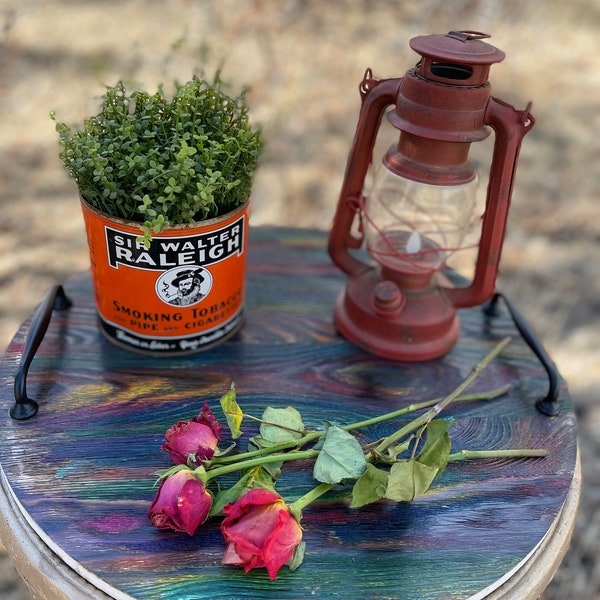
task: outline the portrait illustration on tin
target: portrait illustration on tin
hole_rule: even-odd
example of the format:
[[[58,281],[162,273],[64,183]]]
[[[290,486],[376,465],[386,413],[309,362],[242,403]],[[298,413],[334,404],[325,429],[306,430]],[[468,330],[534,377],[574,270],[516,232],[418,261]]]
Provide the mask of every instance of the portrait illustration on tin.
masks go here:
[[[157,280],[155,288],[158,296],[165,303],[176,306],[190,306],[196,304],[205,298],[208,294],[212,286],[212,275],[208,270],[202,267],[194,266],[187,269],[175,268],[164,272]]]

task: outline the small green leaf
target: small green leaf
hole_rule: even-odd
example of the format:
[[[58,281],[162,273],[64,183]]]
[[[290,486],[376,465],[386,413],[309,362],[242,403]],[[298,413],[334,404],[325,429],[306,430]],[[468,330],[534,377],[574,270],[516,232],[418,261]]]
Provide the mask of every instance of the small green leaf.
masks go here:
[[[272,447],[277,445],[277,443],[266,440],[260,436],[254,436],[248,440],[248,450],[250,451],[258,449]],[[273,479],[279,478],[280,470],[283,464],[283,461],[276,461],[278,462],[267,463],[261,466]]]
[[[333,425],[328,429],[323,446],[315,462],[313,473],[314,478],[323,483],[335,484],[347,479],[356,479],[364,473],[366,468],[366,460],[362,448],[356,438],[346,431]]]
[[[247,486],[247,482],[250,477],[249,473],[248,475],[242,477],[232,486],[218,492],[214,497],[210,512],[208,517],[221,516],[223,507],[227,504],[237,501],[242,495],[248,491],[249,487]]]
[[[205,467],[201,465],[197,467],[196,467],[192,472],[195,477],[200,481],[206,485],[207,481],[207,473]]]
[[[448,433],[449,421],[441,419],[435,419],[428,423],[426,430],[426,440],[423,448],[415,459],[420,463],[437,469],[437,476],[445,470],[451,449],[451,441]]]
[[[248,444],[248,451],[264,448],[271,448],[279,445],[279,443],[264,438],[259,435],[249,437]]]
[[[229,503],[235,502],[250,489],[255,488],[261,488],[275,491],[274,481],[265,470],[260,465],[244,473],[236,483],[232,486],[219,491],[214,497],[209,516],[222,516],[223,507]]]
[[[289,406],[283,409],[270,407],[266,408],[262,416],[262,422],[260,426],[260,435],[266,440],[272,442],[284,442],[294,440],[302,437],[304,430],[304,426],[301,415],[295,408]]]
[[[232,442],[228,447],[223,449],[219,448],[220,447],[215,448],[214,454],[214,458],[221,457],[228,455],[236,446],[236,442]]]
[[[235,439],[239,438],[242,434],[240,428],[243,418],[243,413],[236,400],[236,393],[234,384],[232,383],[229,391],[220,398],[220,404],[226,418],[227,424],[231,432],[232,438]]]
[[[368,462],[365,473],[356,481],[352,491],[352,500],[349,508],[358,508],[370,503],[376,502],[385,496],[388,483],[388,472],[377,468]]]
[[[327,438],[327,433],[329,429],[333,425],[328,421],[323,421],[323,432],[317,442],[313,447],[314,450],[321,450],[325,442],[326,436]]]
[[[297,569],[302,563],[304,558],[306,543],[303,541],[294,548],[291,558],[286,563],[292,572]]]
[[[159,483],[164,479],[182,470],[191,470],[187,465],[179,464],[169,468],[165,470],[158,471],[154,473],[158,478],[155,483],[156,486]]]
[[[275,491],[275,479],[265,467],[271,466],[268,464],[260,465],[248,470],[246,474],[248,478],[245,485],[249,488],[253,488],[257,487],[270,490]]]
[[[414,438],[412,435],[400,443],[393,446],[388,449],[386,453],[383,457],[388,464],[394,463],[402,453],[406,451],[410,446]]]
[[[402,501],[411,501],[423,494],[427,491],[438,473],[438,469],[421,463],[413,459],[404,461],[400,461],[391,466],[385,498],[399,502]]]

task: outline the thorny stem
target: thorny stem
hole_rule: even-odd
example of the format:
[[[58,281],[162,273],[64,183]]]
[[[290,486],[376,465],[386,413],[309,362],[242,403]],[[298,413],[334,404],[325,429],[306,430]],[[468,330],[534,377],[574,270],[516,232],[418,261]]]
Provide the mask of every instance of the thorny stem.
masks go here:
[[[287,441],[273,446],[235,455],[214,458],[211,464],[217,464],[222,465],[256,457],[266,454],[283,451],[295,447],[299,448],[318,439],[323,435],[325,431],[314,431],[294,440]],[[340,427],[347,431],[355,430],[364,428],[439,404],[445,398],[437,398],[417,403],[413,403],[400,409],[375,417]],[[457,398],[456,402],[485,401],[494,399],[509,392],[512,387],[510,383],[498,388],[484,392],[463,395]]]
[[[290,448],[300,448],[308,443],[317,439],[323,435],[323,431],[315,431],[303,437],[273,445],[273,446],[261,448],[243,453],[216,458],[211,461],[212,465],[217,464],[224,465],[226,464],[261,456],[267,454],[281,452]]]
[[[482,394],[462,395],[467,387],[477,378],[484,368],[500,354],[512,340],[507,336],[498,344],[478,363],[472,369],[463,382],[444,398],[417,403],[389,413],[341,427],[347,431],[363,428],[424,408],[430,409],[381,441],[370,454],[367,460],[383,453],[390,447],[406,436],[420,429],[419,435],[430,421],[451,403],[460,400],[492,399],[508,391],[511,386],[505,386]],[[302,446],[321,437],[325,431],[314,431],[294,440],[230,457],[223,457],[214,461],[208,471],[200,467],[204,474],[203,479],[206,482],[222,475],[266,464],[273,463],[316,458],[321,450],[299,450]],[[536,457],[543,457],[547,455],[547,451],[543,449],[511,449],[507,450],[465,450],[449,455],[448,462],[481,458]],[[322,483],[290,505],[290,511],[300,521],[302,509],[332,488],[332,484]],[[291,448],[297,448],[291,452],[283,452]]]
[[[410,433],[426,425],[432,420],[445,408],[459,397],[462,392],[477,378],[484,368],[504,350],[511,341],[511,337],[506,337],[489,352],[481,361],[475,365],[469,374],[457,388],[447,396],[422,415],[418,417],[386,438],[374,449],[374,453],[381,454],[400,439]]]
[[[262,456],[225,465],[212,469],[207,472],[207,481],[216,477],[237,471],[246,469],[265,464],[276,462],[281,462],[295,460],[300,460],[314,458],[319,454],[319,450],[306,450],[281,454],[273,454],[266,456]]]
[[[541,457],[547,456],[548,451],[544,449],[506,449],[504,450],[464,450],[448,455],[448,462],[452,462],[475,459],[496,458]]]

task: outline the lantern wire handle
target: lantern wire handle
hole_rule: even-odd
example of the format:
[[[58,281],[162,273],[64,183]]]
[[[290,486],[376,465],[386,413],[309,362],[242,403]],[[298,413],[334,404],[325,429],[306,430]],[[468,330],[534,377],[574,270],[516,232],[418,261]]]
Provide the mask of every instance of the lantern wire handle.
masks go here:
[[[484,306],[483,310],[486,317],[491,318],[499,316],[497,304],[499,299],[502,298],[512,318],[514,323],[524,340],[537,357],[543,366],[547,374],[549,386],[547,395],[543,398],[538,399],[536,403],[536,408],[545,415],[550,416],[557,416],[560,411],[558,400],[559,390],[559,378],[557,370],[553,362],[543,346],[523,317],[506,297],[503,293],[496,292],[489,302]]]

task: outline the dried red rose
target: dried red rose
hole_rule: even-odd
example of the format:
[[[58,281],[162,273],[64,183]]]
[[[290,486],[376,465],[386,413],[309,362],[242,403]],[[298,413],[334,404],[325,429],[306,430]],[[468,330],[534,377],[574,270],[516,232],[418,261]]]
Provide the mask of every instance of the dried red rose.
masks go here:
[[[208,516],[212,503],[212,494],[206,490],[204,485],[193,473],[190,469],[182,469],[166,478],[162,481],[148,512],[148,517],[154,526],[163,529],[171,529],[192,535]]]
[[[167,430],[165,437],[167,442],[160,449],[168,451],[175,464],[184,464],[194,467],[200,466],[203,460],[209,460],[213,457],[221,436],[221,426],[215,418],[207,403],[205,403],[199,415],[188,421],[181,421]]]
[[[270,578],[275,579],[279,568],[290,560],[295,548],[302,542],[302,530],[283,499],[276,493],[265,489],[255,488],[250,490],[236,502],[226,505],[223,510],[226,515],[220,527],[227,545],[222,561],[223,564],[242,566],[246,573],[252,569],[266,567]]]

